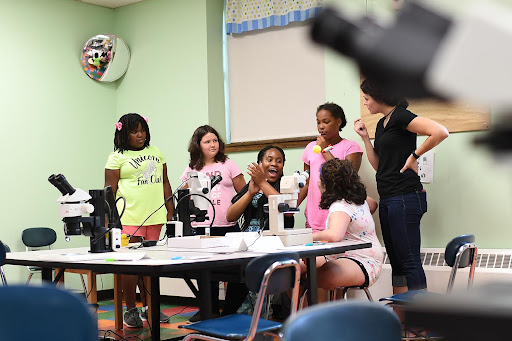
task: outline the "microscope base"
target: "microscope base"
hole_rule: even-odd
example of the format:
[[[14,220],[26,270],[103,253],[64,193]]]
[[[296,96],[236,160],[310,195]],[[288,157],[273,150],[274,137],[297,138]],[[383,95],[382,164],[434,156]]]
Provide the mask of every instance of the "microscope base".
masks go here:
[[[310,228],[303,228],[299,229],[293,229],[278,231],[273,231],[267,230],[263,231],[263,236],[279,236],[284,246],[291,246],[308,244],[313,242],[312,231]]]

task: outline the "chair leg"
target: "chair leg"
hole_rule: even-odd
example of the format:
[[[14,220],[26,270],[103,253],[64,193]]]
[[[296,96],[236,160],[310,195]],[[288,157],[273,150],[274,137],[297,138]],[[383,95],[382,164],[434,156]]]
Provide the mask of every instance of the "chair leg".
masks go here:
[[[33,275],[33,273],[30,273],[28,278],[26,282],[27,286],[28,285]]]
[[[85,298],[88,298],[87,292],[88,293],[87,287],[85,281],[83,277],[83,274],[80,274],[80,277],[82,284],[84,292]]]
[[[366,294],[366,295],[368,299],[368,301],[374,302],[373,301],[373,299],[368,288],[369,287],[364,287],[363,289]]]
[[[344,287],[342,291],[342,294],[343,300],[347,301],[347,294],[350,288],[351,287]]]
[[[299,311],[303,309],[305,299],[307,296],[308,289],[306,289],[301,297],[299,301],[299,305],[298,309]]]
[[[0,275],[3,285],[3,286],[7,286],[7,283],[5,275],[3,268],[4,267],[0,267]]]
[[[337,294],[337,290],[340,288],[334,288],[333,290],[329,290],[328,297],[328,301],[332,301],[331,302],[336,300]]]
[[[270,311],[271,307],[272,297],[274,295],[267,295],[265,299],[266,300],[265,309],[265,313],[263,318],[265,319],[269,319],[270,315]]]

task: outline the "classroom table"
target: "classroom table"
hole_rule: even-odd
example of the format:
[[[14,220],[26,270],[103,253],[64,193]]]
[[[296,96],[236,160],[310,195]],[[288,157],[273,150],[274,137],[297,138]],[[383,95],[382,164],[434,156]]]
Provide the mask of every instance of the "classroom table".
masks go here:
[[[159,326],[160,290],[159,277],[197,279],[198,291],[194,293],[198,296],[200,309],[202,318],[207,318],[211,316],[211,292],[210,283],[213,279],[222,280],[223,270],[229,270],[231,274],[234,268],[240,269],[240,275],[251,259],[270,253],[293,251],[298,253],[302,259],[306,259],[307,277],[305,285],[308,289],[308,303],[313,304],[318,303],[316,276],[316,257],[326,255],[343,253],[347,251],[371,247],[371,243],[341,241],[337,243],[329,243],[322,245],[305,245],[279,248],[270,250],[235,251],[222,248],[194,249],[170,248],[165,245],[135,249],[124,248],[118,252],[95,254],[90,254],[87,247],[66,249],[8,253],[4,264],[41,267],[43,281],[52,281],[52,269],[85,269],[100,273],[140,275],[149,277],[151,295],[149,317],[150,326]],[[152,340],[160,340],[160,328],[151,328]]]

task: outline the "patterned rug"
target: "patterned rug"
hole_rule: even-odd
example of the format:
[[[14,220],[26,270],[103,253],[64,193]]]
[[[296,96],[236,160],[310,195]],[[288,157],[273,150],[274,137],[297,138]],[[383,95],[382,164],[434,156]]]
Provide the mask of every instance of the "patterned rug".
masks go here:
[[[125,340],[150,340],[149,330],[147,322],[143,321],[144,327],[140,329],[131,328],[124,326],[123,330],[115,330],[114,311],[114,300],[98,302],[99,306],[98,311],[98,325],[100,337],[106,337],[106,339]],[[179,338],[193,331],[179,328],[178,325],[186,324],[187,320],[198,311],[198,307],[181,306],[161,304],[161,310],[171,317],[168,323],[160,323],[161,340],[176,339],[181,339]],[[141,303],[137,303],[137,307],[142,307]],[[123,312],[127,309],[123,304]]]

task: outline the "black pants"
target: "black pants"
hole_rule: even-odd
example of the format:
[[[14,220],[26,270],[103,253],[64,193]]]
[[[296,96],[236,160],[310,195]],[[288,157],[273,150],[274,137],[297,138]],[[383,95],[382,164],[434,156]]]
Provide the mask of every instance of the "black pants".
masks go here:
[[[248,294],[248,290],[245,283],[228,282],[224,307],[222,314],[224,316],[236,313],[236,312],[243,302]],[[219,299],[219,282],[215,281],[211,282],[212,311],[214,314],[219,312],[220,308]],[[210,230],[210,236],[223,236],[229,232],[240,232],[240,229],[238,225],[233,226],[213,227]],[[205,235],[205,227],[196,227],[196,235]]]

